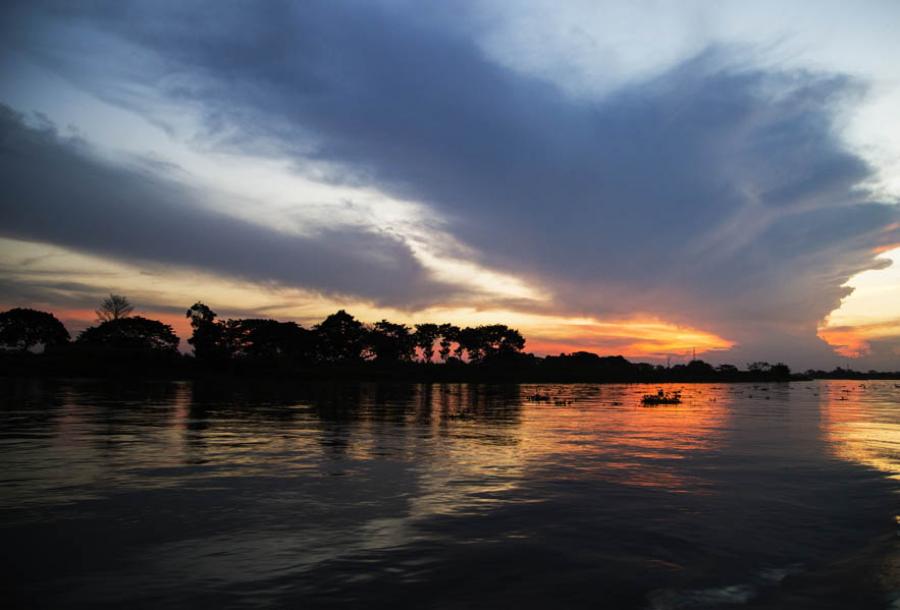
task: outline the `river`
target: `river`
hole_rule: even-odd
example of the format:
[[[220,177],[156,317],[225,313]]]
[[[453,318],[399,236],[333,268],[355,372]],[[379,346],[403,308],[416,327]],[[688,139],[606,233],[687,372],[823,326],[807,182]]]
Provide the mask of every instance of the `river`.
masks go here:
[[[18,607],[364,608],[610,608],[664,610],[743,607],[885,608],[897,600],[895,521],[900,473],[900,386],[891,381],[826,381],[761,384],[605,385],[274,385],[266,383],[96,383],[5,379],[0,384],[0,532],[4,541],[3,567]],[[640,396],[659,388],[684,391],[681,405],[642,406]],[[529,401],[534,393],[550,395],[550,401]]]

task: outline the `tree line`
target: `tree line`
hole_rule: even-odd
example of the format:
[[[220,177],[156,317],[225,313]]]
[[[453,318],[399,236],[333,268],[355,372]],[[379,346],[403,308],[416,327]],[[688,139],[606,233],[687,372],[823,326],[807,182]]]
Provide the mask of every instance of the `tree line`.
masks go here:
[[[123,374],[171,377],[194,377],[219,374],[256,376],[277,375],[303,378],[380,379],[451,381],[589,381],[614,382],[715,381],[761,381],[797,378],[784,363],[751,362],[744,370],[730,364],[714,366],[699,359],[669,367],[631,361],[619,356],[601,356],[585,351],[542,357],[524,352],[526,340],[519,331],[502,324],[462,327],[447,323],[402,324],[384,320],[367,325],[342,309],[309,328],[296,323],[262,318],[221,318],[210,307],[199,301],[184,312],[193,332],[188,339],[192,354],[179,353],[179,338],[170,325],[134,314],[134,306],[122,295],[109,295],[96,310],[96,323],[73,337],[52,313],[19,307],[0,313],[0,345],[6,373],[103,376]],[[830,374],[812,370],[807,377],[824,377]],[[899,374],[881,373],[888,378]]]
[[[517,330],[501,324],[461,328],[452,324],[421,323],[413,326],[382,320],[373,324],[364,324],[342,309],[308,330],[297,323],[263,319],[219,319],[216,313],[203,303],[198,302],[185,312],[194,331],[188,340],[198,360],[211,362],[238,359],[270,359],[288,358],[294,361],[312,363],[360,363],[369,361],[380,363],[415,362],[433,363],[436,355],[445,363],[452,359],[474,363],[521,354],[526,340]]]
[[[373,324],[364,324],[342,309],[310,328],[305,328],[297,323],[258,318],[236,318],[222,319],[207,305],[197,302],[185,312],[193,333],[188,341],[198,362],[209,363],[244,360],[287,360],[302,364],[375,362],[379,363],[448,361],[455,360],[476,363],[513,356],[523,352],[526,341],[519,331],[502,324],[461,327],[452,324],[422,323],[413,326],[382,320]],[[24,352],[40,347],[52,349],[71,344],[75,346],[140,350],[171,355],[177,355],[179,339],[170,325],[133,314],[134,306],[122,295],[109,295],[96,311],[96,324],[84,330],[73,340],[63,324],[51,313],[25,308],[16,308],[0,313],[0,347]]]

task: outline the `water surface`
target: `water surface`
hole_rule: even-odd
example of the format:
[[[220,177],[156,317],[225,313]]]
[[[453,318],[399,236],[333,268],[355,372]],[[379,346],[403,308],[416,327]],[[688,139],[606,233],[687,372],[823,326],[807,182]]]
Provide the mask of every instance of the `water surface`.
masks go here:
[[[845,598],[820,591],[817,603],[876,607],[890,600],[857,565],[859,556],[878,567],[888,560],[900,469],[900,388],[893,382],[817,382],[782,384],[705,384],[659,386],[685,392],[682,405],[643,407],[638,399],[657,385],[365,385],[290,387],[173,383],[120,385],[6,380],[0,407],[0,526],[5,544],[3,571],[14,578],[16,601],[26,607],[480,607],[665,608],[780,607],[804,591],[784,591],[788,583],[822,572]],[[529,402],[535,391],[551,395],[551,402]]]

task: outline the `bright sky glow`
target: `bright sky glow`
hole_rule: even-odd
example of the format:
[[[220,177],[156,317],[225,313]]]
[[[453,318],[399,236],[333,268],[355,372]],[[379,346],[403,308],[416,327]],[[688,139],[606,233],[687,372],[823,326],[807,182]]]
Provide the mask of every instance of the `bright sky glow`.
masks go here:
[[[863,272],[850,279],[846,285],[854,290],[825,321],[819,330],[819,335],[830,344],[842,355],[853,358],[864,356],[870,353],[872,341],[886,341],[897,342],[900,338],[900,316],[897,311],[900,306],[900,247],[877,255],[879,260],[890,261],[890,265],[882,269]]]

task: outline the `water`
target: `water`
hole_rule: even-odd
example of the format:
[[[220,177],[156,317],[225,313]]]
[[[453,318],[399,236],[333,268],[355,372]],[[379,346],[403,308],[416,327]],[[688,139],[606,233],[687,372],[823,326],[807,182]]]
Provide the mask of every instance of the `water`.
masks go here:
[[[636,385],[410,386],[377,385],[286,387],[173,383],[121,385],[6,380],[0,388],[0,532],[4,541],[3,572],[12,578],[14,597],[20,607],[243,607],[588,608],[877,607],[890,601],[893,533],[900,465],[900,389],[892,382],[818,382],[782,384],[685,384],[682,405],[640,406],[640,395],[657,387]],[[526,400],[535,390],[554,397],[548,404]]]

